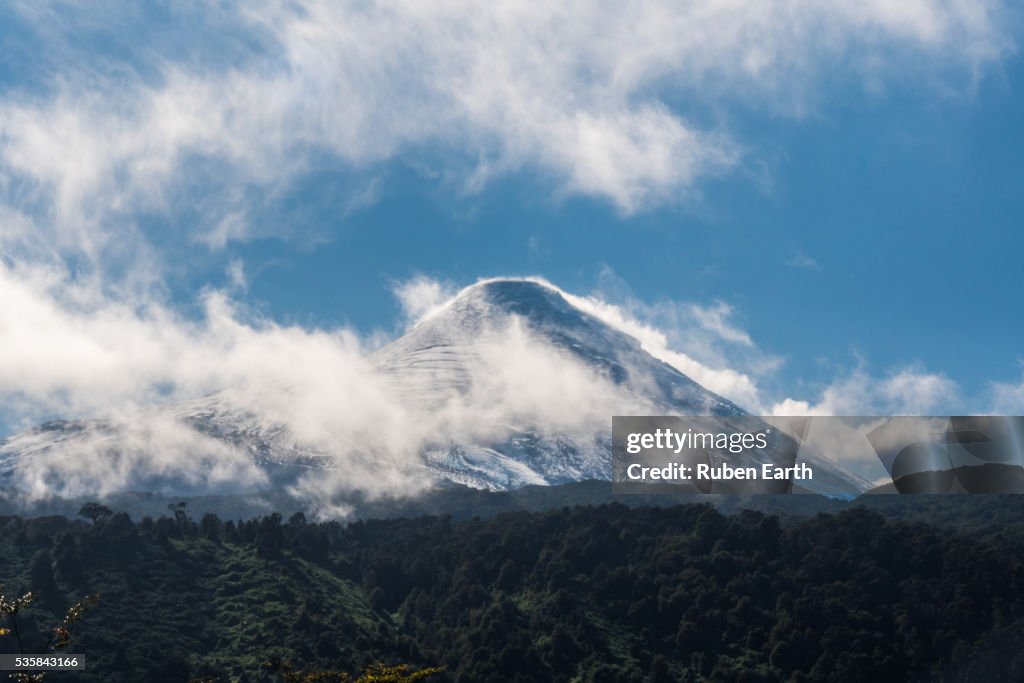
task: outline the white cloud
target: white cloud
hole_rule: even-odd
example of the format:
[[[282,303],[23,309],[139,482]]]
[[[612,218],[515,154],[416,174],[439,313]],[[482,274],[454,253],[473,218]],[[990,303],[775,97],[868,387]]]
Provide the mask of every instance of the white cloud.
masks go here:
[[[797,252],[794,256],[787,260],[784,264],[786,267],[809,270],[816,271],[821,271],[821,265],[814,259],[801,252]]]
[[[583,310],[637,339],[648,353],[674,367],[703,386],[753,412],[761,412],[765,405],[758,382],[780,365],[782,360],[759,350],[749,335],[732,320],[735,313],[730,305],[721,301],[706,305],[689,302],[663,301],[651,304],[637,300],[626,284],[606,267],[601,274],[601,285],[592,296],[580,296],[559,290],[566,299]]]
[[[107,428],[117,433],[116,443],[103,431],[88,439],[75,441],[74,447],[24,455],[14,478],[18,485],[13,490],[22,500],[33,501],[56,495],[105,495],[146,487],[150,489],[205,492],[213,490],[252,491],[267,486],[266,474],[254,467],[248,453],[191,429],[167,415],[153,414],[143,421],[129,417],[109,421]]]
[[[990,385],[991,399],[990,413],[998,415],[1024,415],[1024,378],[1017,382],[994,382]]]
[[[862,73],[866,80],[947,73],[951,67],[971,75],[1011,49],[1005,5],[997,0],[842,1],[825,3],[803,0],[626,3],[621,5],[580,2],[537,4],[392,1],[377,3],[306,1],[189,7],[162,39],[134,13],[67,3],[19,6],[37,34],[42,76],[39,90],[13,89],[0,96],[0,173],[6,203],[44,217],[45,246],[77,249],[95,257],[132,230],[139,213],[176,213],[181,192],[203,199],[192,237],[217,247],[253,229],[244,219],[248,186],[271,194],[329,159],[346,170],[368,170],[392,158],[428,159],[469,190],[518,168],[538,171],[562,191],[607,199],[626,213],[685,198],[702,178],[730,170],[743,159],[743,143],[699,112],[730,102],[799,116],[813,103],[821,79],[843,69]],[[359,208],[377,195],[374,182],[356,186],[341,207]],[[83,53],[82,35],[116,41],[111,52]],[[683,102],[687,116],[666,103]]]
[[[234,304],[220,292],[207,293],[202,300],[203,316],[198,320],[187,320],[154,299],[135,306],[107,296],[96,282],[70,282],[64,272],[39,267],[15,269],[0,265],[0,288],[4,293],[4,304],[0,319],[0,394],[4,395],[8,420],[20,412],[28,418],[47,412],[75,415],[92,414],[126,405],[145,404],[170,397],[202,394],[241,382],[254,375],[284,381],[293,371],[322,362],[325,371],[338,364],[352,366],[361,354],[359,340],[348,331],[330,332],[279,326],[261,319],[246,323]],[[332,355],[346,360],[332,362]]]
[[[240,291],[246,290],[248,286],[248,279],[245,271],[244,262],[240,259],[235,258],[230,261],[225,272],[229,284],[233,290]]]
[[[407,320],[411,323],[415,323],[436,312],[458,293],[458,289],[454,285],[424,276],[418,276],[396,285],[393,290],[395,295],[398,299]]]
[[[787,398],[774,404],[769,411],[774,415],[827,415],[850,416],[897,415],[931,415],[937,411],[947,413],[954,412],[959,405],[959,387],[954,381],[942,374],[929,372],[913,367],[903,368],[883,376],[873,376],[861,365],[844,377],[840,377],[823,389],[817,402]]]
[[[715,335],[722,340],[746,347],[753,347],[753,343],[748,333],[732,324],[730,320],[734,313],[733,308],[724,302],[716,302],[715,304],[705,307],[696,304],[692,304],[688,307],[703,329]]]
[[[881,384],[881,397],[891,405],[898,406],[902,413],[914,415],[927,415],[956,400],[958,393],[958,385],[943,374],[930,373],[911,369],[903,369],[887,377]]]
[[[581,297],[561,292],[571,303],[618,329],[638,339],[645,350],[655,357],[667,363],[712,391],[750,409],[757,410],[761,403],[758,389],[754,379],[746,374],[726,366],[715,367],[704,364],[685,352],[671,348],[667,334],[653,325],[642,322],[622,307],[605,302],[593,297]]]

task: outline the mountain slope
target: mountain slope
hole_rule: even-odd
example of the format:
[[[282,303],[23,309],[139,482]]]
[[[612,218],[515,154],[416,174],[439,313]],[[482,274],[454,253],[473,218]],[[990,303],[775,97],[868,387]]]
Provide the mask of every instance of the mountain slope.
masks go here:
[[[468,378],[467,363],[489,335],[502,334],[501,321],[513,316],[522,320],[536,336],[603,375],[626,390],[668,411],[688,414],[739,415],[744,412],[728,400],[709,391],[669,365],[655,358],[641,348],[639,341],[573,306],[556,290],[537,282],[525,280],[492,280],[468,288],[444,308],[375,354],[375,362],[384,372],[394,376],[403,390],[435,398],[448,388],[464,388]]]

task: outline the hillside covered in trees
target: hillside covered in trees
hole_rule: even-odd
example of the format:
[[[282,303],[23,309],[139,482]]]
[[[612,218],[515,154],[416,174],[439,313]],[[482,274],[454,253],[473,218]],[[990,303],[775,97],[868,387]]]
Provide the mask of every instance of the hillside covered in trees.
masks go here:
[[[100,593],[100,600],[77,625],[71,650],[87,655],[87,671],[49,675],[52,681],[279,680],[263,663],[273,661],[355,671],[374,662],[447,667],[437,681],[751,681],[1024,681],[1024,522],[1019,501],[1011,497],[907,499],[896,516],[860,507],[788,521],[750,510],[726,515],[707,505],[630,508],[617,504],[514,513],[458,522],[446,517],[322,524],[274,515],[236,523],[208,515],[193,520],[182,507],[172,516],[137,521],[95,507],[92,519],[0,517],[0,580],[7,595],[33,590],[37,600],[18,617],[27,650],[42,647],[48,626],[83,595]],[[16,646],[10,635],[0,637],[0,649],[10,653]]]

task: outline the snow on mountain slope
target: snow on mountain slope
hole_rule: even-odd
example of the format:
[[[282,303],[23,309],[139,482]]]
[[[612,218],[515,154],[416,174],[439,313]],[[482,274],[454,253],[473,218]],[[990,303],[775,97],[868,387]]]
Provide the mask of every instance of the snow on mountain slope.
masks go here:
[[[388,409],[355,417],[338,412],[337,419],[312,426],[304,417],[301,387],[246,387],[106,421],[54,421],[0,442],[0,481],[33,492],[79,493],[100,486],[102,494],[125,489],[191,492],[201,490],[240,491],[279,486],[325,495],[338,488],[396,495],[440,479],[496,490],[610,477],[610,416],[616,414],[742,416],[745,411],[647,353],[636,339],[570,304],[555,288],[529,280],[494,280],[478,283],[367,359],[375,397]],[[819,492],[852,495],[867,488],[868,483],[813,454]]]
[[[444,308],[377,353],[374,360],[382,371],[392,376],[403,391],[435,399],[451,389],[465,389],[468,377],[467,366],[490,336],[505,334],[502,323],[512,316],[521,319],[533,334],[603,375],[628,392],[671,412],[736,415],[744,412],[727,400],[710,392],[675,369],[644,351],[637,340],[573,306],[554,289],[530,280],[495,280],[481,283],[467,289]]]

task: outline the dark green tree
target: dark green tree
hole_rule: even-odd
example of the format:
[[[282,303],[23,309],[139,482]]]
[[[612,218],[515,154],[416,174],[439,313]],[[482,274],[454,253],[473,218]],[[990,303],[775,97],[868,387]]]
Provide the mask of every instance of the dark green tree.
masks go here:
[[[113,515],[113,511],[108,507],[97,502],[87,502],[78,510],[78,515],[89,519],[94,523]]]

